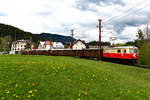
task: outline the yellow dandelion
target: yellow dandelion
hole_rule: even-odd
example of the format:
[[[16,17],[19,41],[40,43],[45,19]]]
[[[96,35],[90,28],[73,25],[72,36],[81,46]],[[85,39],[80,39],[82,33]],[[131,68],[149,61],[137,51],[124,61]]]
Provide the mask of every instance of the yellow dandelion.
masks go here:
[[[34,96],[34,94],[30,95],[33,96]]]
[[[130,90],[128,90],[128,93],[130,93]]]
[[[26,97],[30,98],[32,96],[29,95]]]
[[[137,91],[137,94],[139,94],[139,91]]]
[[[34,92],[31,90],[30,89],[29,94],[32,94]]]
[[[36,88],[34,91],[35,92],[37,92]]]
[[[16,96],[16,94],[13,94],[13,96]]]
[[[8,94],[11,92],[9,90],[5,92]]]
[[[1,97],[2,100],[6,99],[4,98],[6,97]]]
[[[33,83],[31,84],[34,86],[37,84]]]
[[[77,99],[80,100],[80,98]]]
[[[80,93],[77,95],[80,96]]]
[[[20,96],[16,95],[16,99],[17,98]]]

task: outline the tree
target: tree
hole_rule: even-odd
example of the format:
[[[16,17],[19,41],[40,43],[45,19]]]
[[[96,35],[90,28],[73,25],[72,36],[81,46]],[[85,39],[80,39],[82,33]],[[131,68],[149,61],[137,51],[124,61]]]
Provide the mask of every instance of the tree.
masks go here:
[[[96,45],[99,45],[99,41],[92,41],[86,44],[94,46]],[[102,46],[110,46],[112,44],[109,42],[101,42]]]
[[[3,51],[6,52],[10,51],[11,47],[11,45],[12,39],[10,35],[6,36],[4,38],[5,41],[3,45]]]
[[[150,30],[148,26],[149,25],[146,25],[142,33],[142,30],[138,30],[138,34],[137,35],[138,39],[136,41],[139,47],[139,53],[138,64],[145,65],[149,65],[150,67],[150,51],[149,53],[150,49],[150,41],[149,43],[150,37]]]
[[[31,50],[31,42],[27,42],[26,47],[25,45],[25,49],[29,50],[30,48]]]
[[[150,31],[148,23],[146,26],[145,24],[145,27],[143,31],[144,35],[144,39],[146,40],[150,40]]]
[[[149,42],[145,42],[147,43],[144,43],[142,47],[140,48],[139,53],[138,64],[142,65],[146,65],[150,66],[150,43]]]
[[[1,37],[0,40],[0,51],[3,51],[3,46],[5,42],[5,39]]]
[[[144,39],[144,35],[141,29],[138,29],[137,35],[136,35],[138,39],[139,40],[143,41]]]
[[[144,35],[141,29],[138,29],[136,37],[138,38],[135,40],[135,47],[136,45],[139,49],[143,44],[144,42]]]

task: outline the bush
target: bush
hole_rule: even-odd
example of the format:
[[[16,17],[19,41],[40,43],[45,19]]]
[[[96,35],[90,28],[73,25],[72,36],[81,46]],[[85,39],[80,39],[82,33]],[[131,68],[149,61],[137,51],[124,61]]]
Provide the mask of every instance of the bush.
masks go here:
[[[142,65],[146,65],[150,66],[150,42],[148,43],[149,42],[145,43],[144,42],[143,47],[142,45],[139,51],[139,55],[138,64]]]

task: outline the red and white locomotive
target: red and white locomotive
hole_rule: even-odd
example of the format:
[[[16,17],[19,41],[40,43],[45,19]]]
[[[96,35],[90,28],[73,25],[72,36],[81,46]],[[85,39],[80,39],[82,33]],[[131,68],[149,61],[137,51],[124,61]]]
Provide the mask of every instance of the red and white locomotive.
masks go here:
[[[107,48],[103,49],[103,57],[106,58],[112,59],[116,59],[119,60],[117,59],[123,60],[136,61],[138,58],[138,48],[134,46],[123,46],[121,47],[115,47]]]

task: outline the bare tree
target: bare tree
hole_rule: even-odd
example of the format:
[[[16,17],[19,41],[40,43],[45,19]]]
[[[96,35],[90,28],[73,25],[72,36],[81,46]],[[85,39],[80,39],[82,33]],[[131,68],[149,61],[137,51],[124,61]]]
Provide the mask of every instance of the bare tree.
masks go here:
[[[11,40],[12,42],[12,38],[9,34],[8,36],[5,36],[4,39],[5,40],[3,44],[3,51],[5,52],[10,50]]]
[[[144,35],[144,39],[146,40],[150,40],[150,31],[149,24],[145,25],[145,27],[143,31]]]

